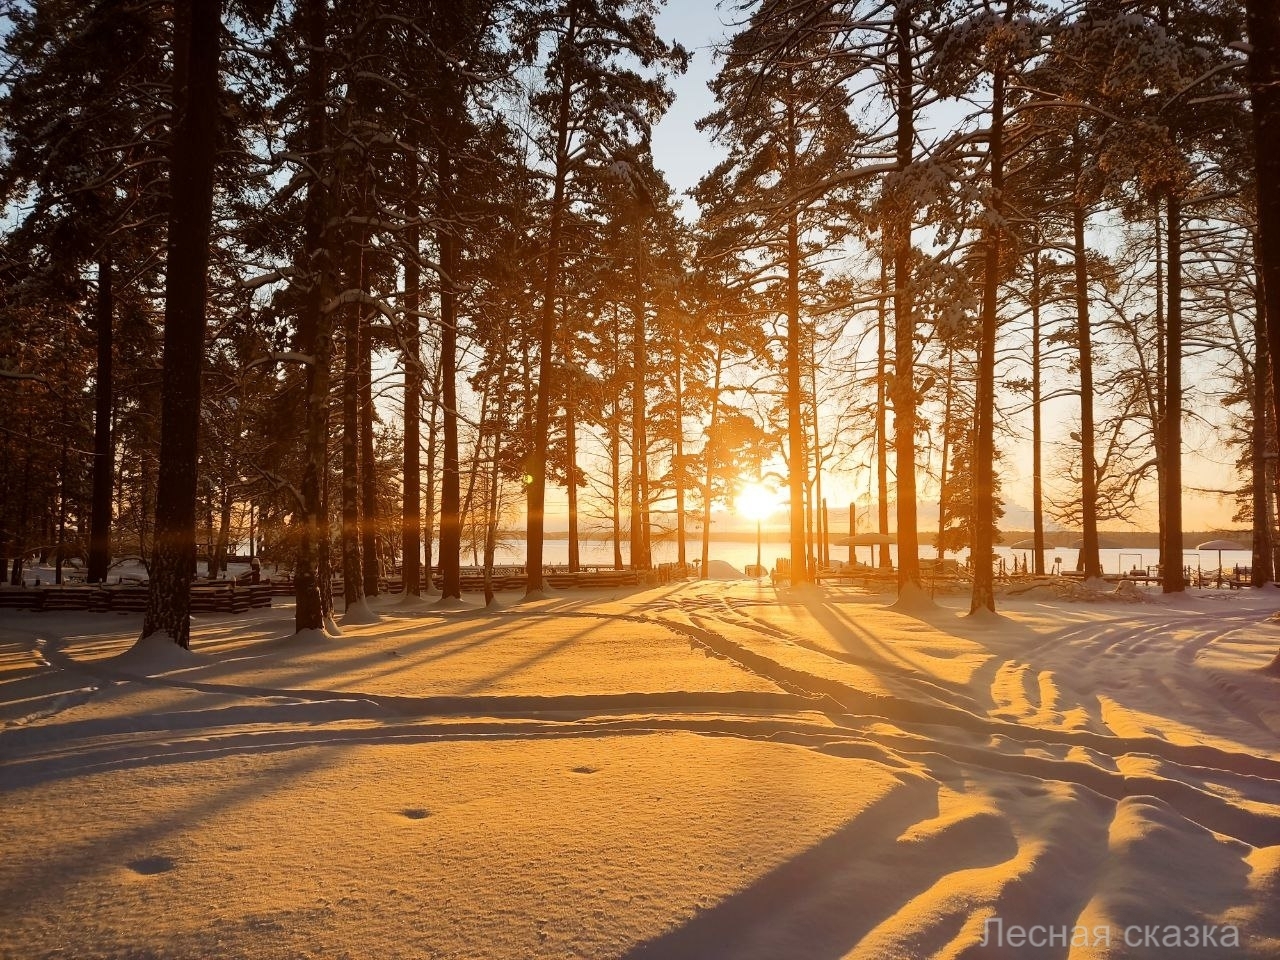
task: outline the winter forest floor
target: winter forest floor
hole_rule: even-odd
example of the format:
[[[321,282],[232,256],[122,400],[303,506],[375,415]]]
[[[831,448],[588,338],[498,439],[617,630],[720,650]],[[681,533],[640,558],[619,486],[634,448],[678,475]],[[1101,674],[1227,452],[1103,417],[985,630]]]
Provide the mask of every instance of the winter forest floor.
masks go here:
[[[0,957],[529,958],[787,958],[1250,957],[1280,957],[1280,679],[1263,671],[1280,647],[1280,590],[1199,592],[1172,599],[1002,597],[1000,616],[965,618],[966,597],[892,608],[892,597],[836,586],[791,591],[745,581],[707,581],[615,594],[560,594],[530,603],[504,593],[497,609],[377,600],[380,623],[345,627],[343,637],[291,636],[291,608],[197,619],[192,650],[135,642],[138,616],[2,613],[0,621]],[[1186,940],[1212,926],[1219,946],[1189,948]],[[1013,931],[1039,928],[1042,945],[1013,943]],[[1012,938],[980,945],[997,920]]]

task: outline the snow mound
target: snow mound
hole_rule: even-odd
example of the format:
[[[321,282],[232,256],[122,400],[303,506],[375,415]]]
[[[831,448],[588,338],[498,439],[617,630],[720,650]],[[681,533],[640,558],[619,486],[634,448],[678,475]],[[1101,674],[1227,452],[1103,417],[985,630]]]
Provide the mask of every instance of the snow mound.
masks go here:
[[[915,583],[908,581],[900,590],[896,601],[888,608],[898,612],[907,613],[936,611],[938,607],[928,592]]]
[[[1146,593],[1133,580],[1121,580],[1110,594],[1115,598],[1135,602],[1147,602],[1148,598]]]
[[[363,598],[347,608],[343,615],[342,623],[354,625],[373,624],[379,623],[379,616],[369,605],[366,599]]]
[[[434,606],[439,597],[439,593],[425,592],[417,596],[403,592],[398,595],[391,605],[399,611],[426,611]]]
[[[726,561],[712,559],[706,565],[704,579],[715,580],[731,580],[746,579],[745,573]]]
[[[159,674],[192,667],[203,663],[202,659],[188,649],[179,646],[168,632],[157,632],[138,639],[129,650],[105,661],[104,665],[114,670],[145,675]]]
[[[996,626],[1009,624],[1009,619],[997,612],[984,606],[968,612],[965,616],[968,623],[986,626]]]

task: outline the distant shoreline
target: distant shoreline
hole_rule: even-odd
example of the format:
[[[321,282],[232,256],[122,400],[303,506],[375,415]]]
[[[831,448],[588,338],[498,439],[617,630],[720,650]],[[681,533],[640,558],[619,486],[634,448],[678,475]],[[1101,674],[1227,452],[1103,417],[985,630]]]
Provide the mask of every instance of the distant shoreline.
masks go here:
[[[1149,531],[1102,531],[1099,535],[1103,549],[1141,549],[1154,550],[1159,548],[1158,532]],[[1209,531],[1186,531],[1183,535],[1183,550],[1194,550],[1199,543],[1215,539],[1233,539],[1251,549],[1252,530],[1213,530]],[[756,539],[755,531],[746,530],[712,530],[709,538],[712,543],[754,543]],[[1079,532],[1058,530],[1044,534],[1048,549],[1073,549],[1072,544],[1082,536]],[[998,547],[1034,538],[1033,531],[1011,530],[1001,532]],[[767,543],[788,543],[789,531],[775,529],[761,531],[761,541]],[[610,534],[593,531],[578,535],[581,542],[607,543],[613,541]],[[521,541],[527,538],[524,530],[511,530],[500,533],[500,539]],[[544,538],[548,540],[568,540],[568,530],[545,531]],[[847,534],[832,528],[831,542],[834,547]],[[932,532],[925,530],[920,537],[922,546],[932,545]],[[701,540],[701,531],[689,531],[686,535],[687,542]],[[675,541],[674,534],[656,538],[655,542]],[[625,530],[621,539],[625,543],[630,540]]]

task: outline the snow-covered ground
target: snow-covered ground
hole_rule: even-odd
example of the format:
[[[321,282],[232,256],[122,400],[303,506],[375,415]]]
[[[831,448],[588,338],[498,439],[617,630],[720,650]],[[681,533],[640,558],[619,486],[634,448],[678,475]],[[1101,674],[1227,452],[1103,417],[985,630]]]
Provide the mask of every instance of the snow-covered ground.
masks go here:
[[[197,619],[192,650],[135,642],[140,618],[120,615],[0,613],[0,957],[796,958],[1280,957],[1280,677],[1265,671],[1280,647],[1280,589],[1062,599],[1047,589],[1002,598],[1000,617],[965,618],[961,596],[894,605],[892,596],[833,586],[792,591],[749,581],[708,581],[616,594],[566,593],[527,603],[505,593],[498,609],[375,601],[379,623],[346,625],[343,636],[291,636],[291,608]]]

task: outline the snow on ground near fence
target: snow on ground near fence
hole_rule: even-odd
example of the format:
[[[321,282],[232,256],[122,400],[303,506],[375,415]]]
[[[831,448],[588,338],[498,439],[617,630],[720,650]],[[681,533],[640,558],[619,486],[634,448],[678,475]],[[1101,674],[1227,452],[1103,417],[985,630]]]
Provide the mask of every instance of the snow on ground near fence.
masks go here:
[[[449,609],[376,600],[380,622],[292,637],[289,608],[197,618],[190,653],[154,641],[137,646],[138,616],[4,613],[0,633],[0,957],[261,957],[634,958],[1255,957],[1280,956],[1280,679],[1264,670],[1280,648],[1280,590],[1202,592],[1168,600],[1149,594],[1004,597],[1000,617],[963,618],[961,597],[890,609],[891,597],[835,586],[794,590],[727,581],[677,584],[633,593],[567,594],[485,610],[471,599]]]

